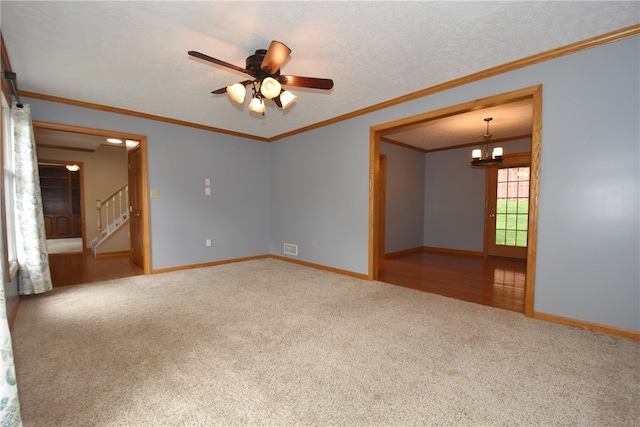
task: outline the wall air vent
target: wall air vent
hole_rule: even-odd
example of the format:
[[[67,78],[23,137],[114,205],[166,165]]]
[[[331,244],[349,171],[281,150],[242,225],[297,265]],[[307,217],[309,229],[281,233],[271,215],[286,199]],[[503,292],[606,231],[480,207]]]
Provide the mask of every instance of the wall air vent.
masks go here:
[[[289,243],[284,243],[284,254],[289,255],[298,256],[298,245]]]

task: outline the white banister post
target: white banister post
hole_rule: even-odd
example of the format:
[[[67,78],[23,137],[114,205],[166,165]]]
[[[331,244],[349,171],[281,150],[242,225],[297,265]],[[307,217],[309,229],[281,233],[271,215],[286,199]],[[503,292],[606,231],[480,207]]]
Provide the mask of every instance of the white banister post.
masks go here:
[[[101,207],[102,205],[100,199],[96,200],[96,206],[98,218],[97,222],[98,238],[99,240],[101,233],[102,229],[101,216]]]

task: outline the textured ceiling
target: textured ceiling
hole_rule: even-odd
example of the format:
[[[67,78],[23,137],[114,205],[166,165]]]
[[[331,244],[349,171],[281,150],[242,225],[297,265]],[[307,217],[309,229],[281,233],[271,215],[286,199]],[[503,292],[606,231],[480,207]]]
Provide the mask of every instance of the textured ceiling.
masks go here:
[[[266,138],[271,138],[473,73],[625,27],[640,23],[640,2],[630,2],[535,2],[515,1],[478,2],[436,1],[412,2],[299,1],[291,2],[175,2],[157,1],[83,2],[34,2],[0,1],[1,28],[7,51],[21,90],[120,108]],[[244,79],[246,75],[189,57],[186,51],[195,50],[244,68],[245,59],[257,49],[266,49],[272,39],[280,41],[292,48],[292,54],[281,70],[286,74],[334,79],[335,85],[331,91],[290,88],[299,98],[293,106],[283,112],[269,101],[264,118],[233,102],[225,95],[211,95],[211,91]],[[472,126],[477,141],[485,131],[482,118],[474,118]]]

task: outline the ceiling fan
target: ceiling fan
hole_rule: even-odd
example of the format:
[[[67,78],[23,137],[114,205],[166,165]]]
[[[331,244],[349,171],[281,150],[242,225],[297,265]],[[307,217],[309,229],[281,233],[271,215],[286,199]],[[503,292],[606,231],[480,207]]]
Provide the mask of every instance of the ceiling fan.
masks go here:
[[[279,107],[284,109],[291,105],[298,98],[290,92],[283,89],[282,85],[315,89],[330,90],[333,86],[333,81],[329,79],[286,75],[282,75],[280,68],[292,52],[287,46],[280,42],[273,40],[267,50],[261,49],[256,50],[254,54],[246,58],[246,67],[242,68],[226,62],[195,51],[188,51],[189,55],[251,76],[251,79],[246,80],[212,91],[213,94],[222,94],[226,93],[236,102],[243,104],[246,96],[246,86],[252,85],[253,95],[248,109],[264,115],[265,109],[264,99],[271,99]]]

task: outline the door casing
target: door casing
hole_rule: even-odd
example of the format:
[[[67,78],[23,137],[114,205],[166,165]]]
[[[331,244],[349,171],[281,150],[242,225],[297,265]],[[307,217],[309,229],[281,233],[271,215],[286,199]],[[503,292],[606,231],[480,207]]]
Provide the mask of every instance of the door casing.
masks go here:
[[[525,289],[525,307],[524,314],[528,317],[533,317],[534,311],[538,209],[540,171],[542,100],[542,84],[468,102],[370,127],[369,180],[369,235],[368,280],[378,280],[378,263],[380,251],[378,234],[380,229],[379,204],[380,168],[379,164],[380,146],[380,137],[383,132],[413,123],[419,123],[513,102],[526,99],[532,99],[533,109],[531,145],[530,192],[529,204],[527,262]]]
[[[141,165],[139,188],[140,194],[144,196],[141,199],[141,239],[143,243],[142,253],[143,257],[142,267],[145,274],[151,274],[150,232],[149,231],[149,201],[146,195],[149,194],[148,189],[147,147],[146,136],[122,132],[71,125],[38,121],[33,121],[33,127],[43,129],[56,130],[75,133],[105,137],[134,140],[139,141],[139,145],[141,160]]]

